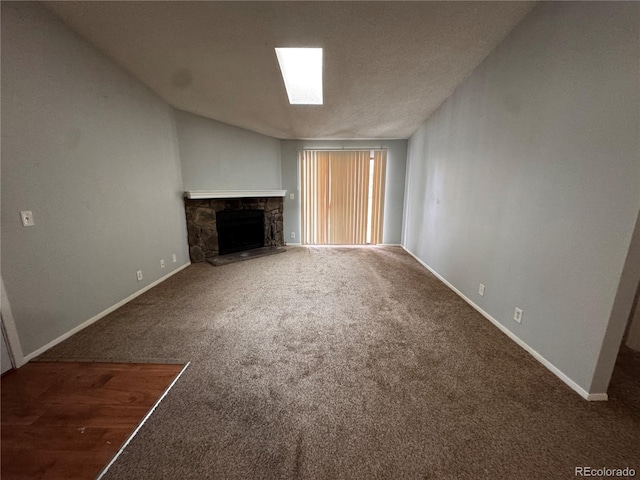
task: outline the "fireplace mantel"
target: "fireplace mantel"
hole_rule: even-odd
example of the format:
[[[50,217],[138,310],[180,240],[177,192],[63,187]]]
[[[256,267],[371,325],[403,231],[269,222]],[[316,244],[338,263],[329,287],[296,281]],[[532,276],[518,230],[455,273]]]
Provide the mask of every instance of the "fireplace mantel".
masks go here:
[[[278,197],[286,197],[286,190],[192,190],[190,191],[185,191],[184,196],[189,199],[204,199],[227,198],[255,198]]]

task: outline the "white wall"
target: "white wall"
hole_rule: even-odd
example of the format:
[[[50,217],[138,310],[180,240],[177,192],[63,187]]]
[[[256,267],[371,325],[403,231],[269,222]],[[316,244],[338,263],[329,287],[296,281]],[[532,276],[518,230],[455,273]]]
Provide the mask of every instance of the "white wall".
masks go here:
[[[339,149],[344,148],[363,149],[387,148],[387,168],[385,184],[385,199],[383,223],[383,244],[400,244],[401,240],[403,214],[405,174],[407,151],[407,140],[346,140],[342,141],[334,140],[282,140],[282,176],[283,188],[288,191],[284,204],[284,221],[285,241],[289,243],[300,243],[300,212],[299,185],[299,152],[304,149]],[[295,194],[294,201],[289,198],[290,192]],[[291,232],[295,232],[296,238],[290,239]]]
[[[281,189],[280,140],[186,112],[175,110],[184,186],[185,190],[248,190]]]
[[[423,126],[409,140],[403,244],[411,251],[588,393],[602,393],[610,378],[593,380],[597,368],[610,373],[626,318],[610,318],[640,204],[640,63],[639,33],[640,5],[632,3],[548,2],[539,4]],[[524,309],[522,325],[512,321],[515,305]],[[477,294],[479,282],[487,285],[483,298]],[[604,341],[607,328],[613,335],[606,345]]]
[[[188,262],[185,219],[181,195],[183,190],[172,110],[145,87],[76,35],[39,4],[2,2],[2,274],[25,355],[32,353],[149,284]],[[19,215],[20,210],[33,210],[35,227],[22,228]],[[136,282],[136,270],[143,270],[144,281]],[[167,267],[160,269],[160,258],[166,259]],[[177,263],[170,262],[172,253],[177,254]]]
[[[4,331],[1,332],[0,357],[0,372],[3,374],[11,369],[12,365],[11,358],[9,354],[9,349],[7,343],[5,339]]]
[[[626,343],[628,347],[640,352],[640,281],[633,282],[635,277],[631,273],[625,286],[635,292],[633,295],[634,298],[632,311],[629,315]],[[624,274],[635,267],[636,272],[640,267],[640,213],[636,222],[636,226],[627,258]],[[619,287],[619,295],[621,289]]]
[[[640,352],[640,307],[636,306],[634,314],[630,325],[626,343],[628,347]]]

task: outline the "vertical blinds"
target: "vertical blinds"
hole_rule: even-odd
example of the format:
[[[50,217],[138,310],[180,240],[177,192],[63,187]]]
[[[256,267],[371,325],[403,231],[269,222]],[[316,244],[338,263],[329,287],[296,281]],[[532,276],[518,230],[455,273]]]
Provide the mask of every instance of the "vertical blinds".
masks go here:
[[[371,219],[372,223],[371,230],[371,243],[374,244],[382,243],[382,236],[384,208],[386,161],[386,151],[374,151],[372,194],[372,210]]]
[[[386,150],[374,150],[372,159],[370,150],[358,151],[324,151],[304,150],[301,154],[302,243],[307,244],[367,244],[367,232],[370,232],[370,243],[374,244],[382,242],[382,224],[384,189],[384,178],[386,170]]]

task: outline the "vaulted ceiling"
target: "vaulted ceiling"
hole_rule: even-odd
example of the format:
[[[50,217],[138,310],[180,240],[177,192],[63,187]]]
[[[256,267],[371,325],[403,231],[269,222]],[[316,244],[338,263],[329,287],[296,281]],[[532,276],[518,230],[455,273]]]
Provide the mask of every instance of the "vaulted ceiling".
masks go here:
[[[295,2],[154,2],[88,2],[53,2],[47,4],[63,21],[176,108],[279,138],[332,139],[407,138],[428,118],[465,78],[533,7],[533,2],[347,2],[343,1]],[[289,105],[274,51],[274,47],[322,47],[324,51],[324,106]]]

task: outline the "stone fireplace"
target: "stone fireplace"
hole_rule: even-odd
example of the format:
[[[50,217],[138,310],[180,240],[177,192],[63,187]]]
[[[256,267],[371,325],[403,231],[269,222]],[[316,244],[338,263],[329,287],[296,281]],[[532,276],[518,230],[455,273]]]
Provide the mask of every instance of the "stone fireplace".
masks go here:
[[[283,222],[283,196],[271,197],[208,198],[188,198],[188,191],[185,202],[190,257],[192,262],[201,262],[218,255],[262,247],[284,247]]]

